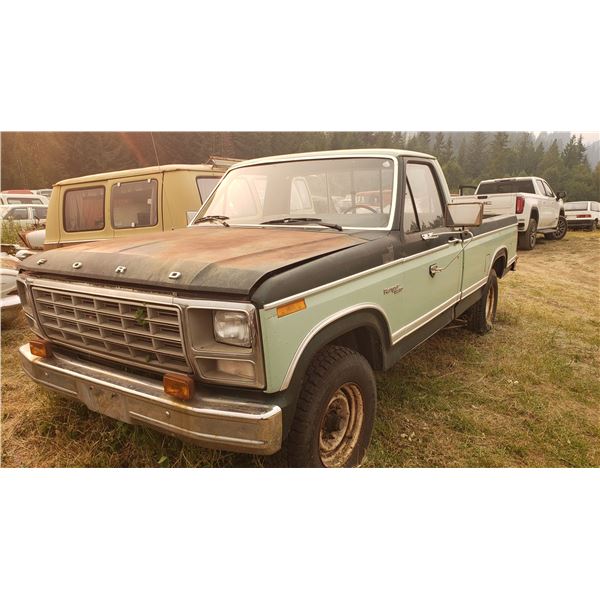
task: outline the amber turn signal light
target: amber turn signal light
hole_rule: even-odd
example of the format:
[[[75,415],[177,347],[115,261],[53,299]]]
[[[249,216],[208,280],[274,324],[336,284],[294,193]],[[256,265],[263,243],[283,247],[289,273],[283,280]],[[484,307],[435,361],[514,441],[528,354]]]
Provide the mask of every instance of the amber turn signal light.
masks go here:
[[[281,306],[277,307],[276,311],[278,317],[283,317],[296,312],[306,309],[306,304],[304,298],[296,301],[285,304]]]
[[[194,380],[189,376],[184,374],[168,373],[163,376],[163,382],[164,392],[169,395],[188,402],[192,397],[194,392]]]
[[[49,358],[52,354],[50,344],[44,340],[31,340],[29,344],[31,354],[43,358]]]

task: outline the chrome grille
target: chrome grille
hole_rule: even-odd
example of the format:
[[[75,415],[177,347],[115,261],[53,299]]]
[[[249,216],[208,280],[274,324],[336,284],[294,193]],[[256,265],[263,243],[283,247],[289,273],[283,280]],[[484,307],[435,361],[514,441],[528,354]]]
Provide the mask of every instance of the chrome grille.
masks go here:
[[[169,370],[190,371],[185,355],[181,330],[180,311],[174,307],[59,290],[32,287],[33,298],[41,327],[49,339],[95,353],[164,371]]]

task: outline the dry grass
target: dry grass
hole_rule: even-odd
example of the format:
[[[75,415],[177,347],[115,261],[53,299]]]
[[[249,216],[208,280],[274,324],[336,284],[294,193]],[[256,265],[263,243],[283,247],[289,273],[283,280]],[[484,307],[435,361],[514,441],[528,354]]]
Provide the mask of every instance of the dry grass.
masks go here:
[[[460,328],[445,329],[410,354],[390,372],[378,376],[379,404],[374,436],[364,466],[388,466],[503,467],[600,466],[600,233],[570,232],[562,242],[540,242],[534,251],[520,254],[518,270],[501,282],[497,325],[491,334],[480,337]],[[42,391],[21,372],[15,349],[29,337],[21,320],[2,333],[2,466],[282,466],[283,456],[261,458],[206,450],[177,441],[140,426],[129,426],[91,412],[80,403]]]

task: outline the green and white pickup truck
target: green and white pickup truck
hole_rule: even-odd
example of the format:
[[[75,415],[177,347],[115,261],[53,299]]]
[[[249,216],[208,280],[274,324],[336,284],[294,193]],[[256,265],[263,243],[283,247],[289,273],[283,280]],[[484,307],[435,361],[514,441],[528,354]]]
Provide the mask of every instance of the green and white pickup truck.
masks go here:
[[[388,369],[400,358],[463,313],[472,329],[483,334],[493,326],[498,298],[498,280],[516,265],[517,223],[515,215],[483,218],[481,203],[450,205],[448,187],[436,159],[428,155],[391,148],[310,153],[259,159],[236,164],[228,172],[187,229],[50,250],[24,260],[18,283],[22,305],[36,338],[20,348],[23,368],[39,384],[81,400],[91,409],[129,423],[144,424],[204,446],[258,454],[274,454],[285,444],[290,466],[354,466],[361,463],[370,440],[376,409],[375,371]]]

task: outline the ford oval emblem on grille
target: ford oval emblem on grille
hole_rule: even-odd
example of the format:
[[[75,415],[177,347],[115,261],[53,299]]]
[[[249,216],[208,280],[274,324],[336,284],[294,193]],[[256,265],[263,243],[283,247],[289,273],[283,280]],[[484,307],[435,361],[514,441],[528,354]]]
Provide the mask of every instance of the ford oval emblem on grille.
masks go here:
[[[78,269],[81,268],[82,264],[81,262],[77,261],[72,264],[72,266],[74,269]]]
[[[127,268],[126,266],[117,266],[115,270],[115,272],[120,274],[125,273],[125,272]]]
[[[177,279],[181,277],[181,272],[174,271],[170,273],[168,277],[171,279]]]

